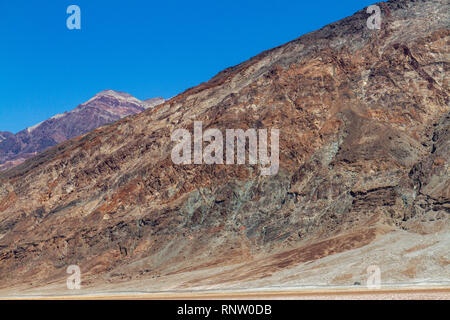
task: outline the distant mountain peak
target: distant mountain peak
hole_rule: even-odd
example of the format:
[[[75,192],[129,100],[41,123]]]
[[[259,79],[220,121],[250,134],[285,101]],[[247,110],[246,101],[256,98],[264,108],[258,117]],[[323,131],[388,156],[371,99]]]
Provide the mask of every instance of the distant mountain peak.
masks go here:
[[[141,104],[142,102],[138,99],[131,95],[125,92],[117,91],[111,89],[107,89],[100,92],[96,94],[90,99],[81,105],[86,105],[92,102],[93,101],[104,98],[114,99],[116,100],[132,102],[137,104]]]
[[[10,168],[39,153],[50,147],[72,138],[83,134],[108,123],[114,122],[128,115],[139,113],[164,102],[163,98],[153,98],[143,101],[140,100],[127,93],[108,89],[100,92],[84,103],[72,110],[57,114],[50,118],[27,128],[14,135],[9,132],[0,132],[0,171]]]
[[[135,98],[130,94],[125,92],[113,90],[111,89],[106,89],[96,94],[95,96],[109,96],[118,97]]]

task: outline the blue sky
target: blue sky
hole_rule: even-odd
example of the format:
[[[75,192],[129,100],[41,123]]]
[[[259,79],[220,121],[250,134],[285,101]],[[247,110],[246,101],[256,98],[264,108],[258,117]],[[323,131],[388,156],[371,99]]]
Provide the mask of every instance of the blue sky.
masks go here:
[[[0,131],[10,131],[14,133],[64,111],[70,110],[102,90],[111,89],[127,92],[140,99],[162,96],[168,98],[209,79],[223,69],[237,64],[263,51],[287,42],[309,32],[350,15],[376,1],[348,1],[227,0],[190,1],[80,0],[36,0],[22,1],[0,0]],[[70,30],[66,27],[67,7],[73,3],[81,8],[81,30]]]

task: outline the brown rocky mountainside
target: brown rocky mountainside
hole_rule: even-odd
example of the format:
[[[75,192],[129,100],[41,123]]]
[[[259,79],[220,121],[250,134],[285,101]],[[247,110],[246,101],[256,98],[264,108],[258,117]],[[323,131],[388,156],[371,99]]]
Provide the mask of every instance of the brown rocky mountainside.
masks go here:
[[[143,101],[141,101],[126,93],[112,90],[106,90],[97,94],[87,102],[77,106],[74,110],[59,114],[34,126],[21,131],[14,135],[9,132],[0,132],[0,170],[5,170],[21,163],[25,160],[32,157],[41,152],[64,141],[81,135],[101,126],[118,120],[126,116],[138,113],[164,102],[164,98],[154,98]]]
[[[378,4],[382,12],[382,29],[368,29],[366,23],[369,16],[365,8],[353,15],[223,71],[210,80],[186,91],[160,105],[56,146],[12,169],[0,174],[0,285],[4,294],[18,294],[29,288],[66,291],[67,265],[80,265],[83,285],[86,290],[164,290],[265,287],[293,287],[301,285],[352,285],[357,281],[365,284],[368,265],[380,266],[382,284],[429,283],[447,283],[450,278],[450,187],[449,30],[448,1],[415,1],[399,0]],[[277,175],[263,176],[258,165],[173,164],[171,132],[183,127],[192,132],[194,121],[202,121],[204,129],[253,128],[279,128],[280,167]]]

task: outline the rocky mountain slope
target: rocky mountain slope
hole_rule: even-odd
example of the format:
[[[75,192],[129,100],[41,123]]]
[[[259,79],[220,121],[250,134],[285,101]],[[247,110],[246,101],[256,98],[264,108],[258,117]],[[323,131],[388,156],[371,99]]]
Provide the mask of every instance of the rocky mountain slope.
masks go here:
[[[382,283],[446,282],[450,277],[450,184],[449,33],[448,2],[439,0],[425,1],[396,0],[378,4],[382,12],[382,29],[368,30],[366,7],[349,17],[266,52],[236,66],[154,108],[63,143],[16,167],[0,174],[0,285],[6,294],[44,286],[65,288],[67,266],[76,264],[81,267],[83,288],[113,290],[163,290],[310,285],[352,285],[355,280],[364,281],[368,264],[380,266]],[[275,176],[263,176],[258,165],[175,165],[171,159],[171,132],[183,127],[192,132],[193,121],[202,121],[204,129],[253,128],[280,128],[280,168]]]
[[[106,90],[97,94],[87,102],[77,106],[74,110],[66,112],[62,114],[58,114],[47,120],[14,134],[7,132],[0,132],[0,170],[4,170],[19,164],[52,146],[56,145],[66,140],[76,137],[108,123],[112,122],[129,115],[141,112],[146,109],[157,105],[165,101],[161,98],[155,98],[141,101],[126,93],[112,90]]]

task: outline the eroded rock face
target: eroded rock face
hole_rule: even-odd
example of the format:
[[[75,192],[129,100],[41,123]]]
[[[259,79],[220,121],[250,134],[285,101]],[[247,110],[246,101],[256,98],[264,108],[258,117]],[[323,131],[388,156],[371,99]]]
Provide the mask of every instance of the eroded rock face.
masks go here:
[[[370,30],[365,26],[368,15],[365,10],[277,48],[265,52],[235,67],[225,70],[209,81],[187,91],[154,108],[63,143],[0,175],[0,283],[4,286],[21,282],[38,286],[65,278],[66,266],[76,264],[82,268],[85,284],[95,286],[107,282],[118,283],[122,280],[154,278],[162,284],[170,276],[186,272],[186,282],[177,287],[191,287],[197,284],[187,275],[197,270],[242,263],[232,277],[224,275],[200,281],[205,286],[222,282],[231,285],[248,279],[257,280],[299,264],[367,245],[387,233],[427,234],[448,229],[450,208],[448,67],[449,63],[448,5],[443,1],[394,1],[380,4],[383,14],[381,30]],[[253,128],[280,128],[280,170],[275,176],[261,176],[257,165],[174,165],[171,159],[171,133],[178,128],[192,129],[194,121],[202,121],[204,129]],[[430,279],[443,275],[429,274]]]
[[[91,99],[75,108],[74,110],[59,114],[34,126],[21,131],[14,135],[8,132],[0,132],[0,170],[5,170],[15,166],[43,151],[64,141],[81,135],[98,127],[118,120],[128,115],[135,114],[164,102],[164,98],[155,98],[141,101],[126,93],[112,90],[106,90],[97,94]]]

